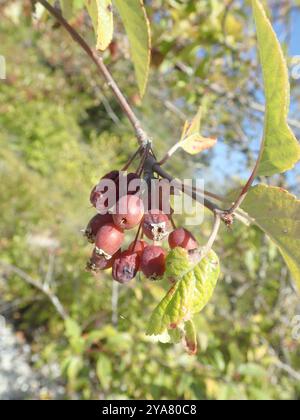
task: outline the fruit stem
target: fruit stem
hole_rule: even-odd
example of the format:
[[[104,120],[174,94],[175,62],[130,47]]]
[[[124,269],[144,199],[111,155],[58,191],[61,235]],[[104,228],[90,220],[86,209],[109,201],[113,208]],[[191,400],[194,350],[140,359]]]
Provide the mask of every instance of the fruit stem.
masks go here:
[[[137,173],[138,178],[139,176],[140,178],[142,174],[145,166],[145,163],[148,157],[150,149],[150,145],[147,145],[142,156],[139,166],[136,173]]]
[[[137,157],[142,151],[143,150],[143,146],[141,145],[133,155],[128,161],[121,171],[124,172],[128,170],[128,169]]]
[[[133,250],[136,246],[137,242],[139,238],[142,227],[143,221],[142,221],[139,226],[137,232],[136,236],[134,240]]]
[[[171,214],[170,219],[171,223],[174,230],[178,229],[177,228],[176,224],[174,220],[174,218]]]

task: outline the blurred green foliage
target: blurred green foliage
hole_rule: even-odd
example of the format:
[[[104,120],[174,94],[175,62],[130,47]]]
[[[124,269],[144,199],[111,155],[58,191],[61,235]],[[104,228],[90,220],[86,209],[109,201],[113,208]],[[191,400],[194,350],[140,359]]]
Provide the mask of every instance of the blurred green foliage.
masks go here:
[[[98,178],[112,168],[122,166],[134,150],[135,142],[118,108],[85,58],[50,18],[32,26],[31,19],[24,13],[24,17],[1,19],[1,54],[6,57],[8,65],[8,79],[0,84],[1,131],[0,136],[0,245],[1,261],[17,267],[40,281],[48,281],[71,317],[63,321],[47,297],[26,283],[23,279],[0,268],[0,304],[5,303],[5,315],[11,318],[18,330],[24,333],[37,357],[35,368],[59,365],[59,375],[51,378],[65,385],[66,398],[225,399],[291,399],[300,397],[300,385],[293,373],[300,369],[299,343],[292,338],[292,320],[297,312],[298,299],[293,290],[290,276],[278,252],[256,228],[249,229],[237,223],[230,232],[224,228],[216,245],[222,264],[222,276],[212,301],[196,321],[200,349],[196,357],[187,355],[180,344],[174,346],[153,340],[144,334],[152,310],[163,295],[162,285],[149,283],[139,278],[128,287],[113,286],[110,274],[102,274],[96,278],[85,272],[84,267],[91,250],[79,233],[93,214],[88,201],[90,189]],[[162,39],[161,48],[177,48],[193,67],[194,62],[189,54],[199,42],[207,42],[211,50],[225,52],[218,33],[220,15],[216,12],[189,45],[183,46],[176,38],[185,33],[183,28],[191,28],[190,21],[196,3],[214,6],[219,2],[187,2],[186,9],[180,7],[181,2],[169,0],[166,11],[180,16],[180,23],[165,35],[164,16],[154,29],[154,40]],[[189,92],[189,107],[200,101],[188,85],[189,81],[182,72],[172,72],[164,89],[179,97]],[[136,86],[128,72],[128,63],[123,60],[114,61],[107,56],[124,91],[134,100]],[[161,117],[155,112],[157,100],[149,95],[143,105],[136,104],[148,127],[154,128]],[[172,117],[158,124],[156,133],[163,147],[172,125],[180,128],[179,122]],[[196,233],[202,243],[209,232],[210,218]],[[176,174],[187,172],[178,157],[172,166]],[[197,70],[199,74],[211,72],[208,57]],[[220,106],[218,118],[227,120],[227,115]],[[226,83],[236,83],[235,75],[231,73]],[[174,58],[172,54],[163,66],[168,67]],[[217,98],[212,94],[206,100],[212,104]],[[162,1],[154,4],[158,12],[162,7]],[[214,126],[214,115],[206,124]],[[239,43],[240,30],[235,35]],[[229,117],[240,119],[238,114]]]

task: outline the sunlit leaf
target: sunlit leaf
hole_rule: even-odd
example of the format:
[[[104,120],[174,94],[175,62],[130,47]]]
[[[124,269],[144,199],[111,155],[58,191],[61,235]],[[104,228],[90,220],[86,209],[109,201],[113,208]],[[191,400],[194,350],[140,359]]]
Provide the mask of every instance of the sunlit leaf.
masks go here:
[[[113,33],[113,17],[112,0],[85,0],[86,7],[92,20],[97,41],[96,44],[96,48],[102,51],[106,49],[112,41]]]
[[[176,248],[171,251],[167,258],[167,267],[165,276],[166,280],[170,281],[174,284],[160,303],[153,312],[148,325],[147,335],[156,335],[160,334],[167,329],[175,329],[180,323],[191,319],[192,315],[202,310],[211,298],[219,276],[220,271],[219,260],[215,253],[212,250],[207,257],[197,264],[191,262],[188,255],[187,251],[181,248]]]
[[[215,252],[211,251],[208,256],[204,259],[199,264],[194,267],[194,273],[196,277],[196,288],[194,291],[193,303],[192,308],[192,313],[198,313],[202,311],[212,297],[214,291],[220,274],[220,264],[219,259]]]
[[[131,48],[131,55],[135,70],[138,85],[141,96],[145,95],[149,74],[151,55],[151,39],[150,26],[142,0],[114,0],[123,22],[126,32],[128,36]]]
[[[178,144],[178,147],[180,147],[189,154],[194,155],[199,153],[210,148],[214,147],[217,142],[217,138],[206,138],[200,135],[201,126],[201,122],[202,112],[201,108],[199,108],[198,112],[191,122],[186,122],[183,129],[181,140]]]
[[[300,201],[286,191],[279,188],[260,185],[251,189],[243,205],[243,209],[249,214],[255,224],[261,228],[277,245],[286,261],[300,290]]]
[[[288,70],[280,44],[262,5],[259,0],[252,0],[253,10],[256,24],[259,54],[262,67],[264,83],[266,102],[265,122],[264,135],[259,160],[259,164],[257,170],[257,174],[261,176],[269,176],[278,173],[284,172],[292,168],[300,160],[300,147],[293,133],[287,123],[287,119],[290,101],[290,88],[289,83]]]
[[[207,138],[203,137],[199,134],[194,134],[181,141],[180,143],[180,147],[186,152],[192,155],[195,155],[199,153],[209,149],[215,146],[217,142],[217,138]]]

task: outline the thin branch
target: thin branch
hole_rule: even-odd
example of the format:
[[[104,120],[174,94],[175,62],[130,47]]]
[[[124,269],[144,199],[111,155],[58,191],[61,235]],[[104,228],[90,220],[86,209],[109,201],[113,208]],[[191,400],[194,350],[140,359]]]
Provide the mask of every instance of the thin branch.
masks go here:
[[[80,45],[81,47],[96,65],[99,71],[104,78],[108,85],[111,89],[135,131],[138,141],[141,145],[145,145],[149,142],[149,138],[141,126],[140,122],[123,94],[104,63],[102,58],[96,51],[92,49],[75,29],[68,23],[57,9],[49,4],[47,0],[38,0],[50,14],[54,16],[67,31],[76,43]]]
[[[240,206],[241,206],[247,195],[247,194],[255,179],[257,174],[257,170],[260,162],[260,155],[257,160],[256,164],[246,184],[243,188],[238,198],[233,205],[228,211],[229,214],[232,214],[238,210]]]
[[[176,152],[181,146],[179,142],[178,142],[170,148],[170,149],[166,154],[161,161],[158,162],[159,165],[162,165],[166,163]]]
[[[128,169],[137,157],[142,151],[143,147],[141,145],[133,155],[122,169],[122,172],[124,172],[128,170]]]
[[[215,212],[214,223],[212,231],[208,241],[205,247],[204,252],[205,253],[204,257],[209,253],[213,246],[218,234],[221,224],[221,215],[219,212]]]
[[[199,194],[194,190],[175,178],[162,168],[161,167],[155,160],[152,156],[148,156],[148,161],[152,159],[153,160],[152,165],[152,170],[156,173],[163,178],[168,180],[169,182],[173,182],[174,186],[175,186],[180,190],[190,196],[196,201],[203,205],[214,213],[217,210],[222,211],[218,206],[206,198]]]
[[[102,59],[95,50],[91,49],[90,47],[77,31],[68,23],[57,9],[52,6],[45,0],[38,0],[39,3],[42,4],[49,13],[54,16],[67,31],[73,39],[86,53],[96,65],[100,73],[104,78],[108,85],[111,89],[123,110],[133,127],[139,144],[144,147],[150,143],[149,138],[143,129],[139,120],[119,88]],[[193,191],[184,191],[191,196],[195,200],[199,202],[213,212],[216,210],[220,210],[219,207],[206,198],[200,197]],[[155,158],[149,155],[147,159],[152,159],[151,166],[152,164],[152,171],[155,172],[162,177],[169,180],[175,181],[174,177],[170,175],[160,167]],[[184,189],[184,185],[179,182],[178,187],[182,190]],[[224,211],[224,217],[221,217],[224,222],[226,220]]]
[[[14,273],[27,283],[40,291],[47,297],[55,308],[58,313],[65,321],[68,317],[67,311],[64,308],[58,297],[53,293],[47,284],[42,284],[41,282],[34,279],[29,275],[19,268],[1,261],[0,260],[0,265],[9,272]]]
[[[221,224],[222,212],[216,211],[215,210],[214,217],[214,222],[212,230],[209,238],[205,246],[195,250],[193,250],[189,252],[190,256],[195,256],[196,258],[197,263],[201,262],[204,258],[206,258],[210,251],[211,251],[216,240],[220,229]]]

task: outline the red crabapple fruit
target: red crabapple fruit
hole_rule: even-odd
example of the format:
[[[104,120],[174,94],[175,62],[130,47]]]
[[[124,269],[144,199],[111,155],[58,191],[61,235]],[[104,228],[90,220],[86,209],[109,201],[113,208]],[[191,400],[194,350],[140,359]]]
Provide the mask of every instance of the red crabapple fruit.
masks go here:
[[[87,238],[90,243],[94,243],[96,238],[96,236],[99,230],[103,225],[108,223],[112,223],[113,221],[112,215],[108,214],[104,215],[98,214],[92,218],[88,224],[86,230],[85,228],[84,236]]]
[[[93,206],[99,210],[104,209],[105,207],[105,203],[107,206],[107,198],[104,198],[105,193],[107,193],[108,189],[108,187],[101,188],[101,181],[108,180],[113,181],[117,186],[119,175],[119,171],[115,170],[114,170],[102,177],[99,183],[95,186],[91,192],[90,197],[90,201]],[[101,206],[101,209],[97,208]]]
[[[171,232],[168,239],[170,248],[172,249],[177,247],[181,247],[189,251],[198,248],[198,244],[195,238],[192,234],[192,233],[187,230],[183,228],[178,228]]]
[[[96,249],[96,253],[99,255],[107,256],[109,257],[114,255],[121,247],[124,240],[124,232],[119,228],[112,223],[109,223],[102,226],[99,230],[96,237],[95,243]]]
[[[120,227],[119,228],[128,230],[133,228],[140,224],[143,218],[144,214],[144,209],[143,202],[138,196],[132,195],[127,195],[122,197],[117,204],[116,209],[116,214],[113,215],[113,220],[116,226]]]

